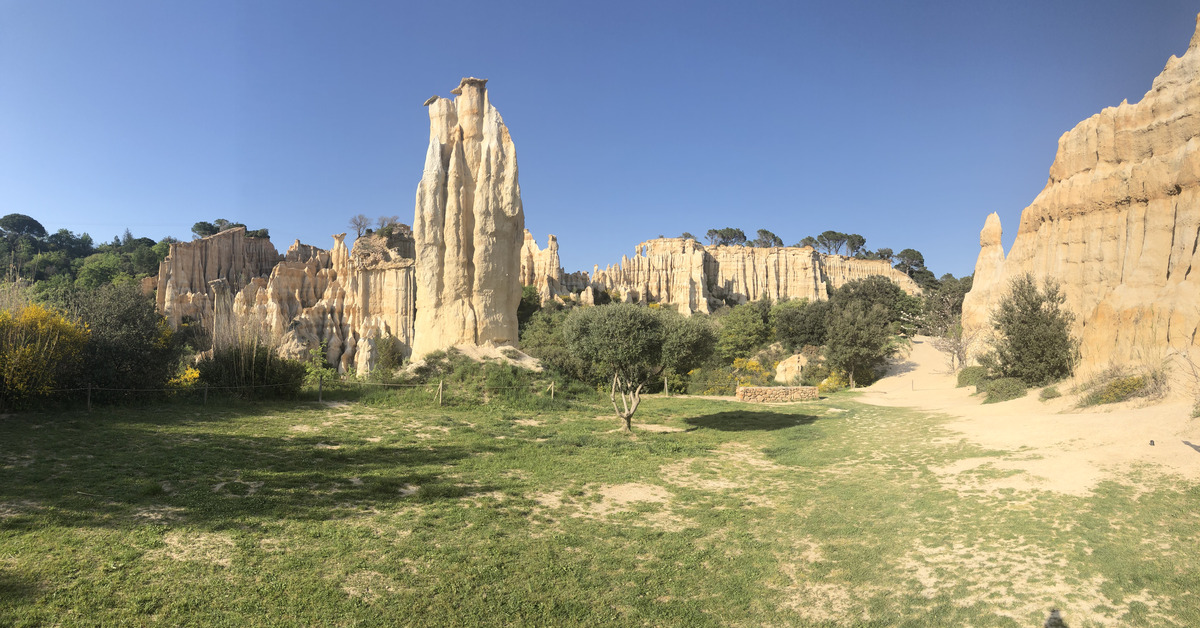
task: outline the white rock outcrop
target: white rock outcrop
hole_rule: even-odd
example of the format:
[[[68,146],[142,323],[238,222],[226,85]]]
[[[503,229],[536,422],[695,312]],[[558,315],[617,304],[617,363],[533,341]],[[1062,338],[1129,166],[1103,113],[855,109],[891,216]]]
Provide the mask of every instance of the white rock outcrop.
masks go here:
[[[986,330],[991,311],[1013,277],[1026,273],[1059,281],[1066,298],[1065,306],[1076,315],[1076,332],[1081,340],[1082,373],[1102,368],[1110,363],[1154,361],[1171,351],[1200,349],[1200,75],[1200,17],[1198,27],[1183,57],[1172,57],[1140,102],[1107,108],[1062,135],[1046,186],[1023,212],[1014,245],[1006,257],[1000,244],[1000,223],[993,213],[982,231],[974,285],[963,304],[964,327]]]
[[[430,137],[423,175],[417,189],[413,231],[415,237],[417,298],[412,352],[417,356],[456,345],[509,345],[517,343],[517,307],[521,298],[520,267],[524,225],[515,147],[499,113],[489,102],[485,79],[463,78],[452,100],[435,96],[426,102],[431,123]]]

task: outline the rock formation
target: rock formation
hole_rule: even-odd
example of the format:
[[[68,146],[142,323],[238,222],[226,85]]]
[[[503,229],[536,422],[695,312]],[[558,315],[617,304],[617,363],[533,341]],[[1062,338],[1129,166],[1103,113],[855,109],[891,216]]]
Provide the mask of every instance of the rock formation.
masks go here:
[[[1092,371],[1113,362],[1155,360],[1171,349],[1194,349],[1200,341],[1200,155],[1200,17],[1197,32],[1182,58],[1171,57],[1140,103],[1107,108],[1062,135],[1046,186],[1023,212],[1015,243],[1006,257],[1000,243],[1000,223],[995,214],[989,216],[980,237],[981,250],[973,287],[963,304],[964,327],[986,329],[992,308],[1013,277],[1026,273],[1059,281],[1066,298],[1066,307],[1076,314],[1076,332],[1081,340],[1082,372]]]
[[[211,330],[215,289],[209,285],[212,281],[225,280],[233,291],[239,290],[253,279],[267,274],[280,260],[280,256],[268,238],[247,238],[245,228],[239,227],[204,238],[187,242],[177,242],[170,245],[168,256],[160,265],[157,286],[156,304],[159,310],[175,328],[185,317],[200,321]]]
[[[186,316],[198,320],[223,343],[231,334],[248,331],[274,336],[282,356],[307,360],[311,351],[325,346],[325,359],[343,372],[355,367],[360,373],[369,372],[377,360],[376,345],[380,338],[394,336],[404,348],[412,345],[414,312],[414,278],[413,241],[405,227],[390,234],[366,235],[356,240],[353,251],[348,253],[344,241],[345,234],[334,236],[334,247],[329,251],[296,242],[280,257],[267,239],[247,238],[228,232],[187,243],[176,243],[160,267],[158,283],[158,307],[175,326]]]
[[[482,345],[516,344],[517,338],[516,310],[522,294],[519,279],[524,218],[520,194],[515,148],[498,111],[489,103],[484,79],[464,78],[452,93],[458,97],[453,100],[434,97],[425,102],[432,125],[423,176],[417,190],[413,230],[415,239],[417,300],[413,350],[417,356],[459,344]]]
[[[877,275],[887,277],[911,295],[919,293],[920,287],[903,273],[894,270],[887,261],[857,259],[818,253],[810,247],[785,247],[763,248],[736,246],[706,247],[689,238],[660,238],[639,244],[633,257],[624,256],[619,264],[595,269],[590,278],[584,272],[556,282],[571,292],[593,289],[582,301],[595,300],[594,291],[606,290],[627,302],[651,302],[674,307],[684,314],[708,313],[725,302],[743,303],[761,298],[822,300],[828,298],[828,288],[836,289],[851,281]],[[534,272],[521,277],[525,285],[555,284],[541,278],[546,264],[530,263]],[[557,242],[552,239],[553,259],[557,265]]]

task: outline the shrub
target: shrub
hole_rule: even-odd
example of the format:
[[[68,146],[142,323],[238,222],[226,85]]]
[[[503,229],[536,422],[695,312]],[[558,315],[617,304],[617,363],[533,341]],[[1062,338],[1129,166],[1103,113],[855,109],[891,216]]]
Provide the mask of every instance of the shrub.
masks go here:
[[[1047,386],[1040,391],[1039,396],[1039,400],[1045,401],[1061,397],[1061,392],[1054,386]]]
[[[36,305],[27,305],[15,311],[6,310],[0,311],[0,403],[6,407],[17,406],[33,398],[49,396],[57,385],[71,377],[81,360],[88,336],[86,328],[72,323],[59,314]]]
[[[977,386],[988,378],[988,371],[987,367],[981,366],[972,366],[961,369],[957,376],[957,387]]]
[[[1146,377],[1139,375],[1116,378],[1106,383],[1085,397],[1082,402],[1086,406],[1121,402],[1137,396],[1143,396],[1148,384]]]
[[[982,383],[978,392],[986,392],[986,397],[983,403],[995,403],[1023,397],[1027,394],[1027,387],[1024,381],[1019,378],[1000,378],[993,380],[988,380]]]
[[[842,371],[833,371],[822,381],[817,384],[819,393],[823,394],[835,392],[845,389],[849,386],[848,378]]]
[[[1043,289],[1039,289],[1032,275],[1026,274],[1012,280],[1009,291],[1001,300],[991,320],[997,332],[992,350],[980,361],[1002,377],[1018,377],[1031,386],[1041,386],[1067,377],[1072,373],[1078,357],[1077,344],[1070,334],[1070,327],[1075,315],[1061,308],[1066,298],[1053,281],[1047,281]]]
[[[757,361],[752,359],[737,358],[731,365],[711,365],[691,370],[688,374],[688,394],[719,395],[735,395],[737,386],[767,386],[773,383],[770,371]]]
[[[850,386],[854,388],[860,375],[867,379],[861,383],[873,382],[875,370],[882,366],[895,351],[896,347],[887,318],[887,310],[883,305],[875,304],[868,309],[864,301],[852,300],[841,306],[835,305],[829,318],[827,342],[825,354],[831,368],[844,371],[850,378]]]
[[[739,358],[747,358],[760,348],[766,345],[771,337],[771,329],[768,323],[770,304],[766,301],[756,301],[733,307],[727,314],[721,317],[716,348],[718,354],[724,361],[729,362]]]
[[[214,350],[212,355],[201,359],[196,365],[200,381],[209,386],[245,398],[293,397],[298,394],[305,380],[307,368],[304,362],[281,358],[268,344],[249,338]]]

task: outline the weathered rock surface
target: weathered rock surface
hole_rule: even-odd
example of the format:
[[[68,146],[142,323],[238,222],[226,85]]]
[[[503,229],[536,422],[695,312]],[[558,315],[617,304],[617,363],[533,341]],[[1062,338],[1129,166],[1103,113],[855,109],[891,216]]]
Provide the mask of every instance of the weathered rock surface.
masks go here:
[[[904,274],[893,269],[886,261],[864,260],[819,253],[809,247],[785,247],[763,248],[736,246],[705,247],[694,240],[681,238],[660,238],[642,243],[636,248],[634,257],[624,256],[619,264],[595,270],[590,282],[595,288],[619,292],[622,300],[658,303],[673,306],[686,315],[695,312],[707,313],[727,301],[742,303],[762,298],[823,300],[828,298],[827,285],[835,289],[851,281],[877,275],[890,279],[911,295],[919,293],[920,287]]]
[[[247,238],[245,228],[238,227],[201,239],[171,244],[167,258],[160,264],[156,298],[158,310],[176,327],[185,317],[200,321],[211,330],[215,290],[208,284],[216,280],[225,280],[233,291],[239,290],[253,279],[267,274],[280,260],[280,256],[268,238]]]
[[[506,345],[517,343],[516,309],[521,297],[520,270],[524,224],[515,149],[506,125],[487,97],[486,80],[465,77],[453,92],[455,100],[433,97],[426,102],[431,122],[429,143],[423,175],[417,189],[413,231],[415,239],[417,296],[413,351],[418,356],[456,345]]]
[[[776,366],[775,381],[782,384],[788,384],[799,380],[802,374],[803,369],[808,365],[808,358],[802,354],[795,354],[779,362]]]
[[[1013,277],[1026,273],[1059,281],[1066,298],[1066,306],[1077,315],[1076,330],[1081,340],[1082,371],[1087,372],[1115,362],[1154,360],[1170,349],[1194,349],[1200,339],[1200,180],[1200,27],[1182,58],[1171,57],[1140,103],[1107,108],[1079,124],[1059,139],[1057,154],[1044,189],[1023,212],[1015,243],[1006,257],[999,242],[1000,226],[996,215],[989,216],[981,235],[981,247],[973,288],[964,302],[964,325],[971,329],[985,328],[996,303]]]
[[[394,335],[406,347],[412,345],[414,300],[413,240],[404,229],[390,236],[368,235],[356,240],[353,252],[347,252],[343,234],[334,236],[334,247],[329,251],[296,242],[280,257],[269,241],[222,234],[174,246],[160,267],[158,295],[160,309],[175,326],[186,315],[201,321],[210,332],[217,329],[219,335],[246,329],[260,330],[277,338],[282,356],[303,359],[324,344],[326,360],[344,372],[352,367],[365,374],[375,366],[377,340]],[[199,283],[206,275],[200,260],[219,270],[204,285]],[[233,267],[228,260],[262,260],[258,265],[247,263]],[[270,265],[265,262],[268,249],[275,256]],[[185,291],[194,286],[203,290]]]
[[[564,273],[558,253],[559,246],[555,235],[548,235],[547,249],[540,249],[529,230],[525,230],[521,253],[521,263],[520,278],[522,286],[533,286],[537,289],[543,303],[553,300],[555,296],[560,297],[579,292],[589,287],[588,276],[585,272]]]

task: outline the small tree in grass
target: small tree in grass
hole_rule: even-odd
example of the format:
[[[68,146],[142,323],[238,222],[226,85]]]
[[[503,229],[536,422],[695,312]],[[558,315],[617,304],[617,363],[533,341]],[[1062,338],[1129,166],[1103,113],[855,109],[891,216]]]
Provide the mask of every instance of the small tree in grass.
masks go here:
[[[1048,279],[1041,290],[1030,273],[1012,279],[1009,291],[1001,300],[992,317],[992,323],[997,333],[992,343],[992,350],[979,360],[1001,377],[1016,377],[1030,386],[1042,386],[1067,377],[1072,373],[1078,357],[1077,343],[1071,336],[1070,327],[1075,315],[1062,308],[1065,298],[1056,282]]]
[[[631,431],[631,420],[638,407],[642,390],[651,379],[661,374],[664,368],[685,368],[693,364],[710,349],[713,341],[711,332],[699,322],[692,322],[671,312],[650,309],[633,304],[615,304],[573,310],[563,324],[563,334],[569,351],[579,360],[592,364],[597,373],[611,374],[610,397],[616,414],[623,420],[626,431]]]
[[[831,367],[844,371],[849,374],[851,388],[855,387],[855,373],[873,370],[883,364],[895,349],[887,308],[881,304],[873,304],[868,307],[862,301],[854,300],[831,310],[828,323],[826,358]]]

